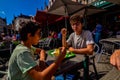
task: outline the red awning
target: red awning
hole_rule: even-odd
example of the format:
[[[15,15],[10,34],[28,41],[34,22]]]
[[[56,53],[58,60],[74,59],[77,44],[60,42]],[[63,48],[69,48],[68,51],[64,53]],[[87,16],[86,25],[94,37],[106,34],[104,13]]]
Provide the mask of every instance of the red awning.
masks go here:
[[[48,24],[50,24],[61,20],[65,18],[64,17],[59,15],[51,14],[44,11],[37,11],[35,18],[36,21],[46,26]]]

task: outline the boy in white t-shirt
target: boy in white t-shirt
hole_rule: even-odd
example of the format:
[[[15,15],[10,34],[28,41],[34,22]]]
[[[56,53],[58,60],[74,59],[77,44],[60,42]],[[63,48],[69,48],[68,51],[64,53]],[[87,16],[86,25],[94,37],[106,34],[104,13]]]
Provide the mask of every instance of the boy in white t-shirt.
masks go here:
[[[66,42],[66,37],[67,31],[64,27],[62,30],[62,40],[63,46],[65,46],[69,47],[69,51],[79,54],[93,54],[93,52],[94,46],[93,48],[94,44],[94,41],[92,35],[92,33],[91,32],[87,30],[83,30],[82,27],[83,29],[83,18],[79,15],[74,15],[70,17],[70,23],[72,28],[74,32],[70,34],[70,35],[67,41]]]

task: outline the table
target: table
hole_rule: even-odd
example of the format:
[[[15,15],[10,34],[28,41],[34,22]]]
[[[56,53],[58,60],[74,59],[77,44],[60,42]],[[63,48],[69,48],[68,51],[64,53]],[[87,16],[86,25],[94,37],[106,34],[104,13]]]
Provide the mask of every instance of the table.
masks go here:
[[[72,58],[63,60],[63,61],[58,69],[55,74],[56,75],[63,74],[64,72],[64,74],[73,69],[77,69],[84,68],[84,80],[88,80],[89,76],[89,64],[88,66],[89,57],[86,58],[84,55],[76,54],[76,56]],[[49,55],[48,54],[46,61],[49,66],[53,61],[54,63],[55,57],[53,57]],[[84,66],[84,67],[83,68],[83,66]],[[87,77],[86,78],[86,76],[87,76]]]
[[[115,46],[114,47],[113,49],[114,49],[120,48],[120,38],[105,38],[107,39],[102,39],[98,42],[102,44],[105,43],[110,44],[110,43]],[[113,50],[113,51],[114,51],[115,50]]]
[[[120,38],[105,38],[107,39],[102,39],[98,42],[102,45],[101,49],[100,54],[98,57],[97,63],[98,62],[99,62],[102,55],[103,54],[107,54],[109,56],[113,53],[115,49],[120,49]]]
[[[102,39],[99,41],[107,41],[115,43],[116,42],[120,42],[120,38],[105,38],[107,39]]]
[[[120,49],[120,38],[108,38],[107,40],[114,43],[115,45],[115,49]]]
[[[76,57],[75,57],[68,59],[64,60],[61,64],[57,72],[56,73],[57,75],[68,71],[76,65],[76,66],[80,64],[78,63],[81,63],[84,59],[83,55],[76,54]],[[53,61],[54,63],[55,57],[53,57],[49,55],[48,54],[46,61],[48,64],[48,65],[52,63]]]

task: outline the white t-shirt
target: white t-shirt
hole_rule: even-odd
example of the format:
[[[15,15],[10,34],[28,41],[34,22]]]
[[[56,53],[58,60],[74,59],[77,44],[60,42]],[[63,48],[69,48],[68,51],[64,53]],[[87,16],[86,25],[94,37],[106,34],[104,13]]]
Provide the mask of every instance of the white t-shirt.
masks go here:
[[[68,45],[69,45],[77,49],[82,48],[88,47],[86,46],[89,44],[94,44],[94,39],[93,41],[92,33],[89,31],[85,30],[84,29],[80,35],[76,35],[76,33],[74,32],[70,35],[67,41]]]

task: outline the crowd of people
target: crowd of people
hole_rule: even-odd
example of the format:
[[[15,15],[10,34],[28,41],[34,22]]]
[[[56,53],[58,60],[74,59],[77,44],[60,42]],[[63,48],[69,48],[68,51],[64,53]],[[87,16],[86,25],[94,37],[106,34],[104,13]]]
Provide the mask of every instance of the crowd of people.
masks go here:
[[[13,41],[20,40],[20,36],[17,30],[16,33],[11,34],[13,35],[9,35],[3,32],[0,34],[0,41]]]

